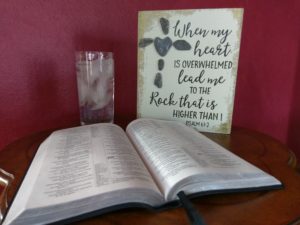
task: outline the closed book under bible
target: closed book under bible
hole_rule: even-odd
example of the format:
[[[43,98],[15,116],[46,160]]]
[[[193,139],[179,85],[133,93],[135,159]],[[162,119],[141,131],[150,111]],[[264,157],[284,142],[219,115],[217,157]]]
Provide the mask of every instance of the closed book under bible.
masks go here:
[[[126,207],[148,207],[153,209],[167,207],[172,203],[178,203],[177,194],[182,191],[189,196],[236,191],[276,188],[281,186],[281,182],[272,176],[255,167],[193,129],[179,122],[148,119],[138,119],[129,124],[125,132],[115,124],[97,124],[66,129],[53,132],[40,146],[15,198],[7,214],[3,224],[44,224],[71,220],[83,218],[87,215],[95,215]]]

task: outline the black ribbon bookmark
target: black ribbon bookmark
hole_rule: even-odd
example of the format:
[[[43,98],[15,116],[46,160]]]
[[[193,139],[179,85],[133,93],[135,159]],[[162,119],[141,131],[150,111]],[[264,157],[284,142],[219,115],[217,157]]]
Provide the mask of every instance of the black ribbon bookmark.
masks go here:
[[[184,192],[182,191],[181,191],[176,195],[179,197],[180,201],[184,208],[190,221],[191,225],[206,225],[198,211],[195,208],[188,198],[186,196]]]

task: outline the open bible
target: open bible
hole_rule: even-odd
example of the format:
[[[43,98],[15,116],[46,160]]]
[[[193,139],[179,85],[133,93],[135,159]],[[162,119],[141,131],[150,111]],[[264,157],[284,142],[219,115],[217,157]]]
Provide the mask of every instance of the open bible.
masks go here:
[[[40,146],[15,198],[4,220],[4,225],[13,224],[43,224],[77,218],[89,214],[98,214],[126,207],[135,206],[158,208],[165,207],[178,201],[177,193],[183,192],[188,196],[201,195],[233,191],[268,189],[282,186],[280,181],[245,161],[193,129],[179,122],[148,119],[138,119],[129,124],[125,132],[115,124],[96,124],[66,129],[53,132]]]

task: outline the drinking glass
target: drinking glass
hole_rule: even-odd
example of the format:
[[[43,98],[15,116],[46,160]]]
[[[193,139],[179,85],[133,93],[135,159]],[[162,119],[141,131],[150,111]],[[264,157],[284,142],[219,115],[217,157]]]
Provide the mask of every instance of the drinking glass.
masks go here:
[[[13,175],[0,168],[0,225],[2,221],[5,213],[7,209],[8,205],[7,200],[7,195],[8,189],[11,184],[12,180],[13,182],[14,177]]]
[[[114,118],[114,65],[113,54],[112,52],[90,51],[76,51],[76,66],[77,82],[79,102],[80,112],[80,121],[81,125],[91,124],[95,123],[106,122],[112,123]]]

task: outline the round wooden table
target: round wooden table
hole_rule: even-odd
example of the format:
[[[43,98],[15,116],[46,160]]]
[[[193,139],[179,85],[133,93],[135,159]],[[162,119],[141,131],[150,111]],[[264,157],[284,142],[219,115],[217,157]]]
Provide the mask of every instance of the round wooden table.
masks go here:
[[[191,201],[202,215],[207,225],[293,225],[300,224],[300,174],[297,168],[296,156],[284,145],[270,137],[260,133],[241,128],[233,128],[231,135],[213,134],[206,134],[207,136],[241,157],[282,181],[284,188],[279,190],[232,194],[223,194],[201,197]],[[10,144],[0,152],[0,167],[14,175],[15,179],[8,192],[8,202],[11,202],[22,180],[39,145],[52,131],[44,131],[27,136],[16,141]],[[190,224],[182,207],[159,212],[154,212],[144,209],[128,209],[101,215],[75,223],[73,224],[101,224],[110,225],[114,224],[147,225],[167,224],[174,225]]]

